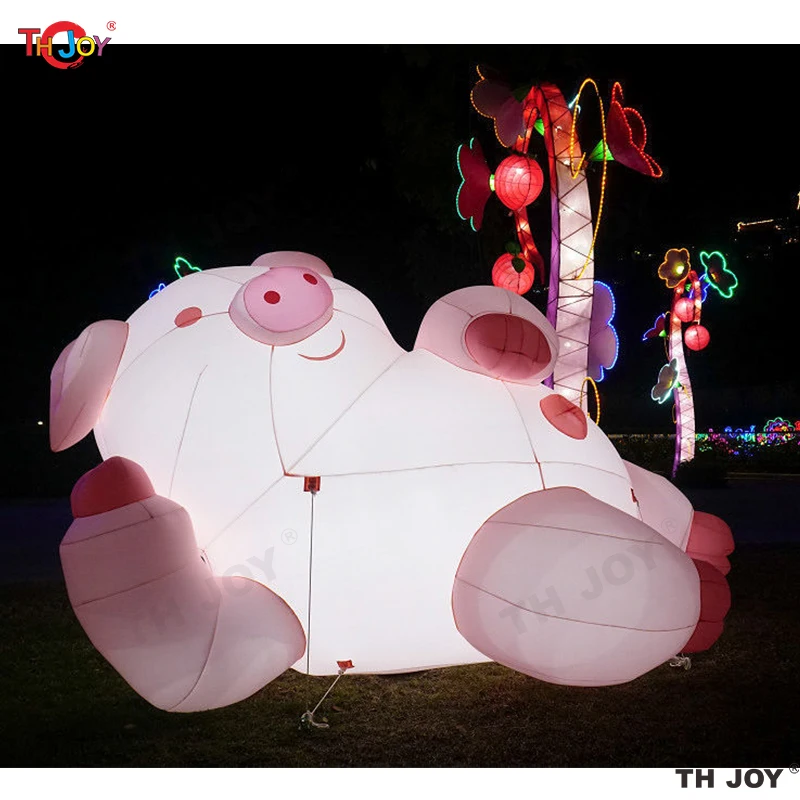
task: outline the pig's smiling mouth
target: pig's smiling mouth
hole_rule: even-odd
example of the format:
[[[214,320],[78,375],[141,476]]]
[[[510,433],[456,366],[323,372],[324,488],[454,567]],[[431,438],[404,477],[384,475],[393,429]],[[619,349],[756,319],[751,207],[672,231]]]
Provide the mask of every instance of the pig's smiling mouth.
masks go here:
[[[322,356],[312,356],[300,354],[300,357],[313,361],[322,361],[331,359],[341,353],[345,346],[346,341],[343,329],[341,332],[341,343],[334,351],[329,354]]]

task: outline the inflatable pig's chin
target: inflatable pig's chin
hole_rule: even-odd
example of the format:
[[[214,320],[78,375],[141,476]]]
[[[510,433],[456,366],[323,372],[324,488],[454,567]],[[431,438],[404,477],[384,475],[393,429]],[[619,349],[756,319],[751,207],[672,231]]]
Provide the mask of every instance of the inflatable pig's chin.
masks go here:
[[[125,322],[96,322],[65,348],[52,370],[50,444],[60,451],[94,430],[104,462],[77,482],[71,498],[75,519],[60,548],[70,602],[91,641],[137,692],[161,709],[192,712],[243,700],[290,667],[312,674],[331,674],[349,660],[355,672],[390,673],[493,660],[546,681],[578,685],[604,685],[628,681],[657,666],[691,642],[705,647],[719,635],[729,600],[723,573],[732,544],[727,526],[712,516],[698,524],[690,504],[669,482],[622,461],[608,440],[580,408],[543,386],[559,355],[556,333],[538,309],[514,293],[494,287],[470,287],[448,294],[428,310],[411,353],[397,346],[372,303],[312,255],[285,251],[263,255],[251,265],[194,272],[152,297]]]

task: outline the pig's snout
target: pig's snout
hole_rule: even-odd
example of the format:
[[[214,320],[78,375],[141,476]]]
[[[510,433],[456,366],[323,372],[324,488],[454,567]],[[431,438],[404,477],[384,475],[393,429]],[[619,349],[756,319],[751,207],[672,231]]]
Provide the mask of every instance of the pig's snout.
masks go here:
[[[237,293],[229,308],[231,319],[241,331],[254,340],[271,345],[287,345],[302,341],[324,326],[331,318],[333,311],[333,294],[326,280],[312,269],[296,267],[274,267],[246,283]]]

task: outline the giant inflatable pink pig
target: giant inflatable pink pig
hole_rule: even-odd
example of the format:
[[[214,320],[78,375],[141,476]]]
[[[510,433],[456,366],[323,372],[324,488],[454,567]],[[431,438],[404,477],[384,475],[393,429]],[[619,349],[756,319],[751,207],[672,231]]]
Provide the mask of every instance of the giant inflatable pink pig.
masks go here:
[[[556,333],[538,309],[511,291],[485,286],[460,289],[435,303],[424,318],[411,353],[396,344],[372,303],[311,254],[280,252],[263,255],[252,264],[193,273],[153,296],[126,321],[95,322],[62,352],[51,373],[51,448],[66,449],[93,430],[104,462],[78,480],[71,497],[75,520],[59,549],[70,601],[90,640],[134,689],[158,708],[193,712],[234,703],[252,694],[290,667],[314,675],[334,674],[339,661],[352,661],[356,673],[392,673],[492,660],[547,682],[595,686],[631,681],[682,651],[705,649],[719,637],[730,599],[725,578],[733,542],[725,522],[699,512],[665,479],[625,462],[582,410],[544,386],[559,352]]]

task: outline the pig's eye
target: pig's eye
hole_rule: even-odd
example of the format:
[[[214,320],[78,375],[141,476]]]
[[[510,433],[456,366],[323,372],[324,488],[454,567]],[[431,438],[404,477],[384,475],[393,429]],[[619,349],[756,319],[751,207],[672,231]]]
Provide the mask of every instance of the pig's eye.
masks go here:
[[[202,310],[197,307],[187,307],[178,313],[175,318],[174,323],[177,327],[182,328],[187,327],[199,321],[202,317]]]

